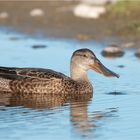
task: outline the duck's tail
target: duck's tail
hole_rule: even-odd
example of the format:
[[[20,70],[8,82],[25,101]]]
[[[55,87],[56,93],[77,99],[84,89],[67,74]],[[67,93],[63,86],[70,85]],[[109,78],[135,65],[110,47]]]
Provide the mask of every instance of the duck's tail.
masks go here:
[[[15,68],[7,67],[1,67],[0,65],[0,78],[11,80],[14,80],[18,78],[16,77],[18,77],[16,73]]]

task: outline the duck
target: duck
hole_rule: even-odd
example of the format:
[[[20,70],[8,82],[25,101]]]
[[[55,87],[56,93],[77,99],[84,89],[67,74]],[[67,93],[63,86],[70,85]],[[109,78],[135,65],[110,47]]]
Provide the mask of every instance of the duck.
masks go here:
[[[5,67],[1,66],[0,69],[0,91],[11,93],[16,93],[37,94],[51,94],[55,95],[66,94],[85,94],[92,93],[93,91],[93,87],[87,75],[87,71],[90,70],[94,70],[94,71],[107,77],[115,77],[119,78],[119,75],[105,67],[95,55],[94,52],[87,48],[83,48],[77,50],[73,52],[70,63],[70,76],[66,76],[65,74],[49,69],[39,68],[29,68],[23,67],[25,68],[11,67]]]

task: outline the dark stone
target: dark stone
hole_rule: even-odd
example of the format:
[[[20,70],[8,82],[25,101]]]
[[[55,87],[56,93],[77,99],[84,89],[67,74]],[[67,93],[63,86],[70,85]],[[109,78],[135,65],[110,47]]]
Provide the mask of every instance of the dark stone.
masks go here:
[[[35,49],[43,49],[47,47],[46,45],[33,45],[32,48]]]
[[[104,94],[111,95],[126,95],[126,93],[122,92],[115,91],[113,92],[106,93]]]
[[[122,65],[118,65],[119,68],[124,68],[126,66]]]

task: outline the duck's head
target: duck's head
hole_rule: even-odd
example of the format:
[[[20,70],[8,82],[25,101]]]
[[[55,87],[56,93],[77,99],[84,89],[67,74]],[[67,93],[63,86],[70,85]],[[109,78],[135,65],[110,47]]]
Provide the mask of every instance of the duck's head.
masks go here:
[[[84,49],[80,49],[75,51],[72,56],[71,60],[71,64],[74,65],[71,67],[76,67],[79,72],[82,71],[86,71],[91,69],[99,73],[105,75],[103,76],[111,77],[115,77],[119,78],[119,75],[115,73],[107,68],[100,62],[92,51],[86,48]],[[78,72],[77,70],[76,74]]]

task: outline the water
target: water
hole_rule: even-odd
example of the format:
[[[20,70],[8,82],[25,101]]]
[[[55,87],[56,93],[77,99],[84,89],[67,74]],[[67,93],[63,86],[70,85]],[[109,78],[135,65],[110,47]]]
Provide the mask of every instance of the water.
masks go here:
[[[140,86],[139,82],[140,76],[140,60],[134,56],[134,50],[125,50],[126,53],[124,57],[112,59],[103,58],[100,53],[105,44],[101,42],[80,42],[75,40],[65,39],[32,38],[24,35],[6,32],[0,32],[0,66],[25,67],[33,67],[50,68],[54,70],[59,71],[69,76],[69,63],[72,52],[80,48],[89,48],[94,51],[97,56],[102,62],[105,65],[120,75],[120,79],[114,78],[108,78],[91,71],[88,74],[91,81],[94,86],[94,93],[93,97],[80,97],[76,99],[69,100],[62,97],[47,97],[43,98],[40,96],[36,97],[26,96],[24,98],[1,93],[0,96],[0,140],[21,140],[56,139],[75,140],[90,139],[100,140],[104,139],[111,140],[125,139],[130,140],[134,139],[136,140],[140,139],[140,108],[139,110],[140,102],[140,97],[139,92]],[[34,49],[31,47],[34,45],[46,45],[46,48]],[[123,64],[123,68],[119,66]]]

